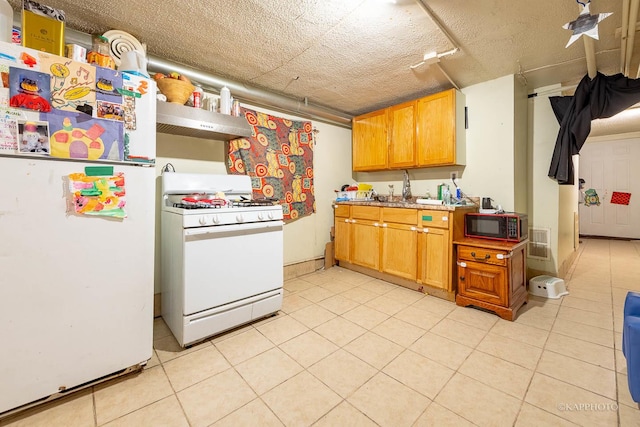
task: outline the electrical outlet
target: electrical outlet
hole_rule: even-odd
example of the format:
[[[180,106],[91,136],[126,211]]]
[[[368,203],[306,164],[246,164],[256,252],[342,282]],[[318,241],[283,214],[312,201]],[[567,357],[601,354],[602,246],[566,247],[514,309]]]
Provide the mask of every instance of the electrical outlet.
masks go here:
[[[458,172],[456,171],[452,171],[451,173],[450,171],[450,176],[451,180],[454,180],[458,178]]]

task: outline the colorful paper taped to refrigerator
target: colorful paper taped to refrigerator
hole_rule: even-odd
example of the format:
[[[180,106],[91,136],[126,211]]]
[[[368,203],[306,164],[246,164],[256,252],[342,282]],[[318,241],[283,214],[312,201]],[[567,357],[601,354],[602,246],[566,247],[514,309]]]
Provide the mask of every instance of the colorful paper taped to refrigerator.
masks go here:
[[[124,209],[126,203],[125,198],[125,179],[123,171],[111,176],[88,176],[84,173],[74,173],[69,175],[69,187],[75,212],[82,215],[105,216],[115,218],[126,218],[127,215]]]
[[[49,113],[40,113],[41,120],[49,122],[51,156],[56,157],[92,160],[101,159],[120,161],[124,159],[124,145],[123,140],[124,136],[123,123],[118,121],[95,118],[82,113],[58,110],[53,110]]]

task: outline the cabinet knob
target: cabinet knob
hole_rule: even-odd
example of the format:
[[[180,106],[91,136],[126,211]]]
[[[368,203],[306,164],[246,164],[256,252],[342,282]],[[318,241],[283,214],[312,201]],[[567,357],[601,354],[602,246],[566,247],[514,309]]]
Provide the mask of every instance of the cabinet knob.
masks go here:
[[[465,277],[464,276],[460,276],[460,281],[465,281]]]
[[[429,231],[429,229],[428,228],[424,228],[422,231],[424,232],[422,233],[428,233]]]
[[[357,222],[354,218],[353,220],[352,218],[351,223],[356,223]]]
[[[377,222],[373,224],[375,228],[376,227],[379,227],[379,222],[378,224]]]
[[[389,224],[383,223],[382,226],[384,228],[386,228],[388,225]]]
[[[415,231],[418,229],[415,227],[411,227],[410,231],[411,229],[411,231]]]
[[[351,221],[349,219],[345,219],[344,221],[345,223],[349,223]]]

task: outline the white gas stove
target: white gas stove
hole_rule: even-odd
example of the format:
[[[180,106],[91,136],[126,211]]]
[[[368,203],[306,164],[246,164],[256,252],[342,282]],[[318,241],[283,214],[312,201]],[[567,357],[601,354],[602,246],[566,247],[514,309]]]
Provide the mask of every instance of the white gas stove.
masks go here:
[[[163,197],[163,210],[184,216],[183,226],[186,228],[272,221],[283,220],[282,208],[275,199],[252,199],[251,179],[247,176],[239,175],[214,175],[167,172],[162,175]]]
[[[251,180],[248,176],[196,174],[165,172],[162,176],[163,200],[161,222],[162,315],[181,346],[189,345],[239,325],[273,314],[281,308],[283,291],[283,208],[270,199],[252,200]],[[253,274],[240,274],[249,271]]]

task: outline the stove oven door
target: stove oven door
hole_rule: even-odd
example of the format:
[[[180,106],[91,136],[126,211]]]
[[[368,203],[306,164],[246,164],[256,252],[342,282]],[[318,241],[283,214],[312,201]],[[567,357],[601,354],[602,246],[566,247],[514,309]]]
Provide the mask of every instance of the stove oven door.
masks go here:
[[[283,287],[283,223],[279,221],[263,222],[184,229],[184,316],[238,301]]]

